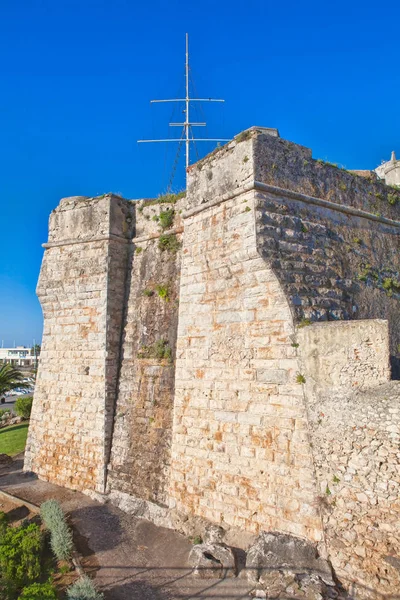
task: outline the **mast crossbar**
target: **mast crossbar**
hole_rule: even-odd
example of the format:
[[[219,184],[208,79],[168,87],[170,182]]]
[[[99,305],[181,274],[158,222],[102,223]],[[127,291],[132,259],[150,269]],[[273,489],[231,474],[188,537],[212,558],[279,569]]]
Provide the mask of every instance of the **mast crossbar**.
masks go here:
[[[151,100],[151,103],[185,102],[185,108],[183,111],[185,114],[185,119],[184,123],[169,123],[169,126],[173,127],[178,126],[183,127],[182,136],[180,139],[160,139],[138,140],[138,143],[179,142],[185,141],[186,153],[186,172],[190,163],[190,143],[195,142],[226,142],[230,139],[216,138],[194,138],[190,127],[206,126],[206,123],[196,122],[190,122],[190,117],[189,115],[191,102],[224,102],[224,99],[206,98],[190,98],[189,79],[189,51],[188,34],[186,33],[185,88],[185,97],[183,98],[161,99]]]

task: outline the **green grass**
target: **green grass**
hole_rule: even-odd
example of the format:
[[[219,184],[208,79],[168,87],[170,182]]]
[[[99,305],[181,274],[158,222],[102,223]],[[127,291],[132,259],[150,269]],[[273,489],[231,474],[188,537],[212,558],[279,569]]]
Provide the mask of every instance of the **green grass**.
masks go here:
[[[15,425],[0,429],[0,453],[9,454],[7,455],[13,456],[22,452],[25,448],[26,441],[28,430],[28,423],[24,423]]]

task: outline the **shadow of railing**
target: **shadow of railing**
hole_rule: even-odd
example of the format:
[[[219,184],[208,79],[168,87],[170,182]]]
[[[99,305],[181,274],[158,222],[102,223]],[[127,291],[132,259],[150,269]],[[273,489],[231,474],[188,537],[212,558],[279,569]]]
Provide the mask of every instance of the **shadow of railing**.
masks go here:
[[[236,577],[229,576],[225,570],[218,568],[198,568],[199,576],[193,577],[194,568],[188,567],[165,567],[140,565],[131,567],[110,565],[102,565],[101,571],[110,569],[113,573],[108,576],[104,573],[101,574],[101,587],[106,600],[190,600],[194,599],[221,600],[241,600],[250,597],[250,593],[257,585],[257,580],[261,569],[244,567]],[[383,593],[355,581],[346,581],[346,590],[337,582],[340,597],[349,600],[358,600],[364,598],[371,600],[400,600],[400,593]],[[214,570],[216,578],[201,579],[201,570],[209,572]],[[269,569],[262,569],[263,572],[280,570],[287,571],[291,570],[287,564]],[[119,569],[125,573],[119,578],[114,572]],[[107,578],[113,579],[108,583]]]

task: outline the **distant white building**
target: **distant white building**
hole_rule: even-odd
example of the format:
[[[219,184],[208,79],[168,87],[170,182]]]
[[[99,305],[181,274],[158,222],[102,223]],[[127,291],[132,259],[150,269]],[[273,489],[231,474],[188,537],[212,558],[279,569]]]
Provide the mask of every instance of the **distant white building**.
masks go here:
[[[375,171],[380,179],[383,179],[387,185],[393,185],[400,186],[400,160],[396,159],[395,153],[393,150],[390,160],[381,164]]]
[[[34,366],[38,359],[38,356],[35,357],[31,352],[31,349],[23,346],[18,346],[14,348],[0,348],[0,363],[7,363],[13,366]]]

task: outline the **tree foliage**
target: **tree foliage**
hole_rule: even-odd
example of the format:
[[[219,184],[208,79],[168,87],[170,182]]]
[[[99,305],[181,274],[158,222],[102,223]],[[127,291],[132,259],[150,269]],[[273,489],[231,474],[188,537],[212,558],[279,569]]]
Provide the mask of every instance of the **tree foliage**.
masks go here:
[[[23,378],[23,374],[17,370],[9,364],[2,364],[0,367],[0,395],[15,388],[19,386]]]

